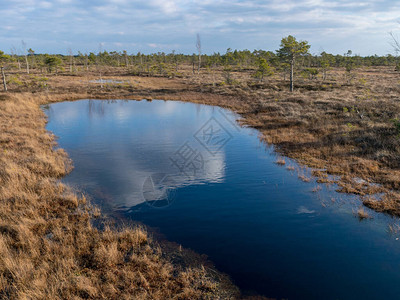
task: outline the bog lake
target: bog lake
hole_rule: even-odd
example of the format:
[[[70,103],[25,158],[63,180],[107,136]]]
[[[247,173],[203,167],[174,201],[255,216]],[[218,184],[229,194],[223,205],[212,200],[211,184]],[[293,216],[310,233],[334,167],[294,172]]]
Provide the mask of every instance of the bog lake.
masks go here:
[[[374,218],[361,221],[353,213],[362,204],[357,196],[337,193],[335,185],[316,184],[308,169],[287,158],[281,158],[272,147],[260,141],[258,132],[254,129],[238,126],[238,116],[227,110],[216,107],[176,101],[79,100],[42,106],[48,117],[47,129],[57,136],[59,147],[64,148],[73,161],[74,169],[62,181],[87,194],[104,214],[118,219],[138,221],[158,230],[167,239],[202,254],[206,254],[219,270],[229,275],[237,286],[244,291],[257,293],[270,297],[297,299],[355,299],[397,298],[400,294],[400,242],[395,234],[389,232],[388,226],[399,221],[392,217],[367,211]],[[311,179],[307,183],[299,179],[299,175]],[[275,163],[281,159],[285,161],[285,166]]]

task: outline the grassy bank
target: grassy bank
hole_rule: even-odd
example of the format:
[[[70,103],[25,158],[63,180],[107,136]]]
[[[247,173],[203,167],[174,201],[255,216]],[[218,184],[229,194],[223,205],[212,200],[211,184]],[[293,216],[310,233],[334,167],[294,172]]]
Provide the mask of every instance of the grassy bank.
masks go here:
[[[68,96],[31,95],[27,94],[6,95],[2,94],[0,98],[0,275],[0,297],[15,299],[76,299],[81,298],[102,299],[192,299],[239,298],[238,291],[225,276],[199,263],[175,264],[171,263],[171,252],[165,253],[151,238],[144,228],[136,227],[118,229],[107,227],[102,231],[92,226],[92,220],[100,215],[100,211],[90,206],[83,195],[77,195],[68,187],[60,183],[57,179],[65,175],[71,168],[71,163],[63,149],[54,150],[55,140],[45,129],[45,117],[38,104],[68,98]],[[174,256],[185,256],[184,252],[175,251]]]

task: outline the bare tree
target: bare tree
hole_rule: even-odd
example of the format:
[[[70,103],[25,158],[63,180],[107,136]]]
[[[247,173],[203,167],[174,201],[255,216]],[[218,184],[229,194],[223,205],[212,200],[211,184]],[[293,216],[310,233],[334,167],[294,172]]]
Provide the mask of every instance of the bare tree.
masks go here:
[[[390,32],[391,40],[390,44],[393,48],[396,53],[397,56],[400,51],[400,43],[397,37],[398,36],[395,36],[393,32]]]
[[[85,62],[84,60],[86,71],[89,71],[89,67],[88,56],[87,52],[85,52]]]
[[[395,52],[396,60],[396,66],[395,70],[398,71],[400,70],[399,54],[400,50],[400,42],[398,38],[393,32],[389,32],[390,38],[391,36],[391,41],[389,42]]]
[[[29,66],[27,51],[26,47],[26,43],[22,40],[21,42],[22,46],[23,54],[25,58],[26,66],[26,70],[28,75],[30,73]]]
[[[99,72],[100,78],[101,89],[103,89],[102,71],[101,67],[102,65],[102,43],[99,43],[99,52],[97,56],[96,62],[97,68]]]
[[[5,92],[7,92],[7,88],[6,77],[4,71],[4,65],[6,65],[11,59],[11,57],[10,56],[5,54],[4,52],[0,50],[0,69],[2,77],[4,89]]]
[[[20,63],[18,55],[17,50],[14,45],[13,47],[12,45],[11,50],[11,56],[14,57],[14,58],[16,61],[17,62],[19,71],[21,70],[21,63]]]
[[[123,55],[125,62],[125,67],[129,67],[129,58],[126,50],[123,50]]]
[[[73,66],[74,62],[72,49],[70,48],[69,47],[68,51],[70,63],[70,71],[72,74],[73,70]]]
[[[1,71],[3,82],[4,91],[7,92],[7,88],[6,79],[4,71],[4,69],[5,68],[1,67]]]
[[[31,48],[29,48],[27,52],[28,52],[28,54],[31,59],[30,66],[31,68],[35,68],[36,66],[35,55],[35,51]]]
[[[198,73],[200,72],[201,62],[201,41],[200,36],[201,35],[197,34],[196,46],[198,53]]]
[[[176,51],[174,50],[172,50],[172,60],[175,65],[175,71],[178,72],[178,60],[176,55]]]

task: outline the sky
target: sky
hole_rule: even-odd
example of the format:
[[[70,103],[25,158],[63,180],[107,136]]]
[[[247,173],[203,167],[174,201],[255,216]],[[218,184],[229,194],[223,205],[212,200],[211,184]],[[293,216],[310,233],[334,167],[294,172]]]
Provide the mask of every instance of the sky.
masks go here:
[[[392,32],[400,37],[400,1],[390,0],[351,1],[337,0],[299,0],[295,1],[281,0],[150,0],[143,1],[135,0],[56,0],[48,1],[26,0],[0,0],[0,49],[7,53],[23,51],[22,40],[37,53],[75,53],[98,52],[99,50],[118,51],[126,50],[130,53],[172,52],[192,54],[196,51],[196,34],[200,35],[202,52],[210,54],[214,52],[224,53],[228,48],[237,49],[261,49],[274,51],[279,48],[280,40],[287,35],[293,35],[299,40],[307,40],[311,46],[311,53],[317,54],[323,51],[335,54],[343,54],[350,50],[355,54],[364,55],[381,55],[394,54],[389,33]]]

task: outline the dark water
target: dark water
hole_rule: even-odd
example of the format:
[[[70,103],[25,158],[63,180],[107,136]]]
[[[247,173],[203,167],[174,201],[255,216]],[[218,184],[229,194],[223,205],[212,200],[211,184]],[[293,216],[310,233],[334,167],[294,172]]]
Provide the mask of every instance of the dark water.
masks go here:
[[[299,299],[398,299],[400,295],[400,242],[395,234],[388,233],[388,224],[398,223],[396,219],[369,212],[375,219],[360,222],[353,214],[360,204],[356,197],[336,193],[333,186],[317,186],[313,179],[307,183],[298,179],[299,173],[308,176],[308,172],[286,158],[286,166],[276,165],[277,156],[271,148],[260,143],[255,130],[237,127],[234,117],[227,111],[212,107],[188,103],[157,101],[152,102],[83,100],[53,104],[44,109],[49,117],[48,129],[58,136],[60,147],[65,148],[74,162],[75,169],[64,181],[78,187],[91,195],[106,214],[137,220],[156,228],[169,239],[201,253],[207,254],[219,269],[229,274],[237,285],[245,291],[252,291],[272,297]],[[294,166],[295,171],[286,170],[287,166]]]

